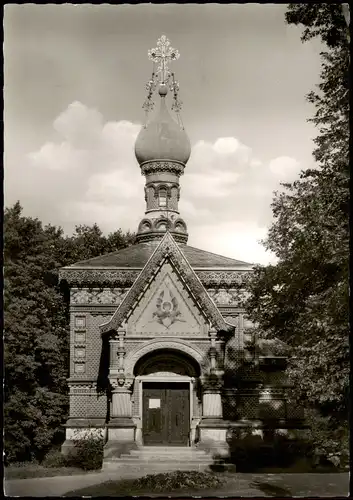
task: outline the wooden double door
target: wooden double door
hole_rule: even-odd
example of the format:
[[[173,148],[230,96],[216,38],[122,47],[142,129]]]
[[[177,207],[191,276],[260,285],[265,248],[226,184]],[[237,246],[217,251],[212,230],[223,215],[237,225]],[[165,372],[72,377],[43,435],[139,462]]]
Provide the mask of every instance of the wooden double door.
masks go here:
[[[190,427],[190,389],[188,383],[176,383],[143,383],[143,441],[145,445],[155,445],[184,446],[188,444]]]

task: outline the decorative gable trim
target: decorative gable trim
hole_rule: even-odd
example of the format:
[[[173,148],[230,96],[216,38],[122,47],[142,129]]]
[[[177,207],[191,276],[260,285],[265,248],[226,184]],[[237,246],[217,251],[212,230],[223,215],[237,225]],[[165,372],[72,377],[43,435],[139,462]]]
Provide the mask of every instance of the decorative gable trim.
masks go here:
[[[110,321],[100,326],[102,335],[119,328],[122,324],[131,315],[134,308],[166,260],[170,262],[181,280],[185,285],[202,313],[210,323],[217,331],[230,332],[234,331],[234,327],[226,322],[215,304],[210,297],[196,274],[191,267],[183,253],[169,232],[167,232],[140,273],[136,280],[110,320]]]

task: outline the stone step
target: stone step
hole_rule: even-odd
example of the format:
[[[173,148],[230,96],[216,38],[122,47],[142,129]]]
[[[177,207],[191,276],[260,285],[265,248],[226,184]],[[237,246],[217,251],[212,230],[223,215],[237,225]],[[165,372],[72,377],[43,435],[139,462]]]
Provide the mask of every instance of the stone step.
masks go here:
[[[164,453],[168,454],[173,453],[179,453],[183,452],[187,453],[198,452],[203,452],[204,450],[193,447],[174,447],[172,446],[168,447],[146,446],[142,446],[137,449],[131,451],[136,451],[148,453],[151,452],[160,454]]]
[[[161,462],[190,461],[198,461],[211,460],[213,457],[206,455],[196,456],[198,455],[184,456],[170,456],[166,457],[166,456],[162,457],[157,455],[146,456],[134,455],[122,454],[119,459],[126,460],[138,460],[142,462],[155,461]]]
[[[168,459],[168,458],[181,457],[201,457],[207,455],[205,451],[192,451],[188,452],[184,451],[172,452],[174,451],[160,453],[157,451],[148,450],[150,451],[140,450],[131,450],[130,455],[137,456],[148,459],[149,458],[155,456]]]
[[[112,471],[123,472],[127,471],[131,475],[137,474],[142,475],[151,474],[161,472],[169,472],[177,470],[190,470],[203,471],[208,470],[212,462],[205,463],[200,461],[194,462],[173,463],[168,464],[161,462],[150,462],[147,464],[142,464],[139,462],[134,463],[110,459],[109,461],[104,460],[102,470],[105,471]]]
[[[186,447],[182,448],[172,447],[167,448],[149,447],[140,447],[140,448],[132,450],[130,451],[138,452],[151,453],[166,454],[175,453],[173,454],[182,453],[203,453],[205,450],[197,448]]]
[[[120,458],[115,458],[117,459],[111,458],[110,460],[116,461],[120,460],[126,463],[140,463],[146,465],[150,463],[166,463],[170,464],[179,463],[206,463],[213,462],[211,458],[206,456],[204,457],[197,457],[181,458],[177,457],[171,458],[167,460],[161,457],[153,457],[149,459],[141,459],[140,457],[136,457],[129,455],[121,455]]]

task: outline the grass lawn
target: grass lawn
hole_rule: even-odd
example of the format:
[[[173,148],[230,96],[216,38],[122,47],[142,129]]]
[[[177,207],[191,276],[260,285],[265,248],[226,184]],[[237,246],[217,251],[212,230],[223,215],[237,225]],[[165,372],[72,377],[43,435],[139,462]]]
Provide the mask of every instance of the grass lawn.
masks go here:
[[[119,480],[112,480],[78,489],[65,493],[64,497],[83,496],[90,496],[94,497],[146,496],[152,497],[163,496],[177,497],[184,496],[190,497],[195,496],[204,497],[208,496],[217,497],[221,496],[260,497],[291,497],[295,496],[306,497],[327,497],[347,496],[349,489],[349,477],[348,473],[340,474],[276,474],[218,473],[212,474],[193,472],[172,472],[174,473],[154,474],[137,479]]]
[[[181,494],[191,494],[202,491],[206,492],[219,489],[225,484],[226,479],[218,474],[205,472],[189,471],[177,471],[167,473],[151,474],[137,479],[113,480],[83,488],[79,490],[66,493],[64,496],[123,496],[162,495],[170,495],[174,493]]]
[[[80,468],[76,467],[46,467],[42,465],[30,463],[19,463],[21,464],[12,465],[4,468],[4,475],[7,480],[21,479],[38,478],[49,477],[62,476],[66,476],[88,474],[92,472],[99,472],[97,471],[86,471]]]

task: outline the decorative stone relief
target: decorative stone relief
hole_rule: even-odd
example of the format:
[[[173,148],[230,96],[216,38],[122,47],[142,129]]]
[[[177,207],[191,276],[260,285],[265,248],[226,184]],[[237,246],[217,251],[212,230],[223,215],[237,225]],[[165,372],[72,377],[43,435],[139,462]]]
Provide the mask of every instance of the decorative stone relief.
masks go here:
[[[249,293],[243,289],[230,289],[221,288],[217,289],[209,289],[207,290],[210,296],[218,306],[225,306],[242,307],[244,302],[248,297]]]
[[[84,331],[76,331],[74,337],[75,342],[78,343],[85,343],[86,341],[86,332]]]
[[[112,304],[116,305],[121,303],[126,294],[129,289],[122,288],[86,289],[80,289],[73,288],[71,291],[71,304]]]
[[[89,291],[85,289],[82,289],[84,290],[71,291],[71,303],[75,304],[90,303],[91,299],[91,295]]]
[[[80,328],[84,329],[86,326],[86,318],[85,316],[81,316],[75,315],[75,328]]]
[[[74,370],[75,374],[81,374],[85,373],[85,363],[83,362],[75,362],[74,365]]]
[[[181,316],[181,312],[180,312],[177,298],[173,295],[171,291],[167,289],[161,291],[156,301],[155,309],[152,315],[152,323],[156,322],[162,325],[167,329],[175,323],[178,322],[187,322]]]
[[[149,334],[158,335],[192,334],[196,335],[207,334],[206,330],[207,326],[204,318],[192,300],[190,301],[186,291],[181,283],[178,279],[169,263],[166,263],[148,289],[128,321],[128,330],[138,335]]]
[[[81,359],[86,357],[86,351],[84,346],[75,346],[74,351],[74,357],[77,358]]]

